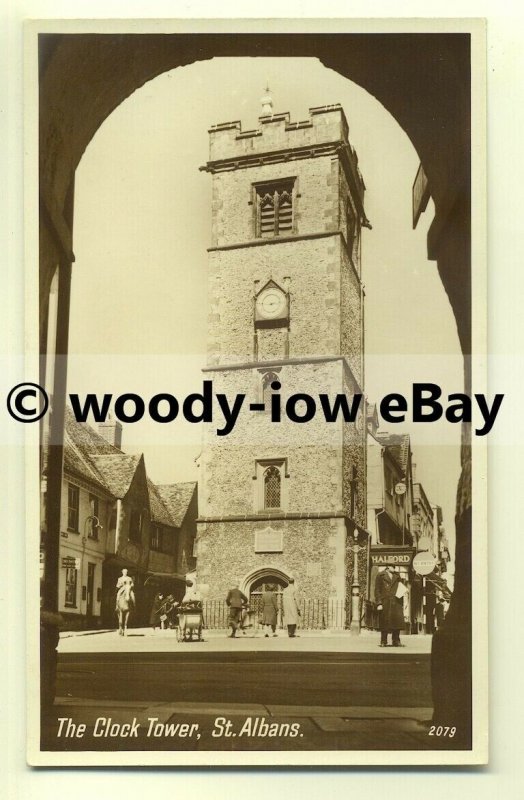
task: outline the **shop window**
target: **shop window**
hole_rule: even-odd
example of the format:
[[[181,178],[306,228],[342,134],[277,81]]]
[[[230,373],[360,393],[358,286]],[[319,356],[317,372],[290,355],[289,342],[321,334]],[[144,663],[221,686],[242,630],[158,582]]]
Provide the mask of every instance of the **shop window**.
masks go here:
[[[67,607],[76,608],[77,604],[76,602],[77,596],[77,571],[75,567],[66,568],[65,583],[65,596],[64,605]]]

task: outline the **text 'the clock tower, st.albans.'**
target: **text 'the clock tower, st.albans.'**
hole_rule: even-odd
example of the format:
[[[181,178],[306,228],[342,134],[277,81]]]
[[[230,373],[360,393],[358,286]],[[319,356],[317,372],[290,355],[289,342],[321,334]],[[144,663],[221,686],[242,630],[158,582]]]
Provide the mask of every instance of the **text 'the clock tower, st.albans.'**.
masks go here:
[[[199,488],[199,519],[196,546],[198,585],[208,600],[222,600],[234,581],[253,601],[268,585],[278,592],[294,577],[299,596],[311,608],[330,609],[326,626],[343,627],[348,623],[355,543],[365,544],[365,411],[363,401],[356,422],[326,422],[317,396],[346,393],[350,404],[355,393],[363,393],[363,298],[360,257],[361,227],[368,224],[363,207],[364,185],[348,135],[348,123],[339,104],[310,109],[307,121],[291,122],[288,113],[274,114],[266,97],[259,129],[243,132],[240,122],[221,123],[210,128],[210,159],[203,169],[212,175],[212,245],[209,249],[208,359],[204,377],[213,382],[213,392],[226,394],[230,406],[238,393],[247,395],[239,418],[231,434],[219,437],[216,424],[205,424]],[[289,396],[305,393],[316,399],[317,414],[305,424],[288,419],[284,410]],[[365,593],[367,547],[362,546],[358,556],[360,590]],[[282,406],[281,422],[271,421],[271,402]],[[297,417],[306,413],[305,400],[294,401]]]

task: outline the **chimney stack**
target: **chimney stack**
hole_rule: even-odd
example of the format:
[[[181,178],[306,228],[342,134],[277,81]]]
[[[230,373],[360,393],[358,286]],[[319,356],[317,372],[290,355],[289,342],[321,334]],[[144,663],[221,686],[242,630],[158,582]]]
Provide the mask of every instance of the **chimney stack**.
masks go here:
[[[122,438],[122,426],[118,420],[113,420],[112,416],[109,413],[105,422],[99,423],[98,428],[98,432],[106,441],[117,449],[121,450]]]

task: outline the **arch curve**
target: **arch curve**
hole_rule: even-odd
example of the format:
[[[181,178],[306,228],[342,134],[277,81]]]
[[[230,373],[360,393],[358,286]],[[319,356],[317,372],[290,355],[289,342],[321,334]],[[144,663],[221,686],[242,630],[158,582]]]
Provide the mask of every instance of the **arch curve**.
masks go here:
[[[285,567],[267,564],[250,571],[240,579],[240,589],[247,595],[248,595],[253,584],[262,578],[266,577],[277,577],[284,581],[288,585],[290,578],[294,577],[293,572]]]

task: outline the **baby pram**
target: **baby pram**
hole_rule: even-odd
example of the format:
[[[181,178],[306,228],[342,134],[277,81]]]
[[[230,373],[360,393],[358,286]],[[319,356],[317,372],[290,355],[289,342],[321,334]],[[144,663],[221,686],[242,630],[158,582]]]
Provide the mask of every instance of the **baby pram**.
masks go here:
[[[202,640],[203,616],[202,602],[196,601],[192,602],[183,603],[177,608],[178,616],[178,626],[176,630],[177,641],[193,641],[195,636],[199,642]]]

